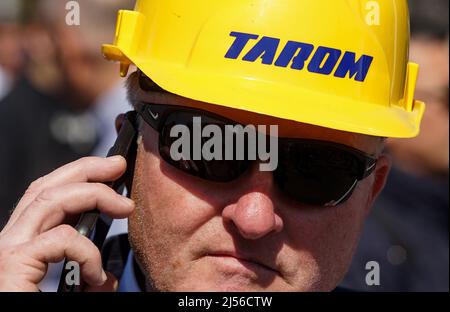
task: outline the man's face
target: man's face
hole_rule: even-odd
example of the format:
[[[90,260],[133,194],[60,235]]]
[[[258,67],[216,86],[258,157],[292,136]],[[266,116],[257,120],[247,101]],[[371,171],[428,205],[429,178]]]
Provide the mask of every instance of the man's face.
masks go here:
[[[379,159],[376,171],[368,178],[360,182],[349,201],[335,207],[314,207],[295,202],[281,194],[274,183],[272,173],[259,171],[257,164],[238,179],[229,183],[214,183],[188,175],[171,166],[161,159],[158,150],[158,133],[143,123],[138,149],[132,196],[137,204],[137,209],[130,219],[129,229],[131,242],[139,262],[156,289],[163,291],[326,291],[334,289],[344,276],[356,246],[363,221],[376,196],[382,188],[389,166],[389,161],[383,156]],[[252,119],[253,124],[279,124],[279,136],[298,137],[332,141],[349,145],[371,154],[378,154],[380,146],[379,139],[301,124],[230,110],[225,115],[243,123]],[[155,103],[166,103],[208,107],[203,104],[169,95],[150,99]]]

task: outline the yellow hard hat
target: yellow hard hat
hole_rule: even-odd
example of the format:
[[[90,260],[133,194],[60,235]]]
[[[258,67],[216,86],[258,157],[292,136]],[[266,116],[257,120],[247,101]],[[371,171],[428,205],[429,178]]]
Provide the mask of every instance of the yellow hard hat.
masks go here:
[[[138,0],[134,11],[120,11],[114,45],[103,45],[103,53],[107,59],[121,62],[121,75],[126,76],[129,65],[133,64],[165,90],[195,100],[339,130],[384,137],[412,137],[417,135],[425,107],[424,103],[413,99],[419,65],[408,62],[409,36],[409,19],[407,1],[321,0]]]

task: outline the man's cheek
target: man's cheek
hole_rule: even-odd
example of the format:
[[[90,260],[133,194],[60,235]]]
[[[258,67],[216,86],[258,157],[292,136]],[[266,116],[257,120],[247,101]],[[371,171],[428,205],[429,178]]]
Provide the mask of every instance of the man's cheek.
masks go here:
[[[152,204],[152,214],[159,219],[164,221],[167,230],[178,235],[189,235],[195,232],[196,229],[207,221],[212,215],[214,210],[207,202],[202,200],[186,190],[178,184],[163,175],[159,175],[158,182],[155,181],[155,186],[148,196],[155,198]],[[149,202],[153,199],[148,198]]]
[[[362,198],[365,194],[359,192],[343,205],[335,208],[332,215],[329,217],[327,229],[324,229],[323,236],[317,240],[325,243],[326,247],[321,249],[322,260],[327,268],[327,274],[337,281],[342,279],[350,263],[358,242],[358,238],[365,218],[366,207],[362,203],[366,202]]]
[[[348,202],[336,207],[327,207],[315,209],[308,213],[304,211],[303,212],[289,218],[291,222],[286,223],[287,227],[286,230],[289,234],[290,240],[289,246],[300,256],[296,259],[302,260],[298,264],[299,268],[308,259],[319,267],[318,272],[321,272],[321,278],[323,285],[331,285],[341,278],[344,273],[354,251],[365,215],[365,208],[356,203],[364,202],[360,199],[361,194],[356,194]]]

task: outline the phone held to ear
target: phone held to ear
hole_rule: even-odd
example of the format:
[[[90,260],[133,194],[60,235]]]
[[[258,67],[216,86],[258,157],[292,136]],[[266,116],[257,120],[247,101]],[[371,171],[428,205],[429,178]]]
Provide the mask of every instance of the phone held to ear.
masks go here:
[[[114,145],[109,151],[107,157],[119,155],[123,156],[127,162],[127,169],[124,175],[117,180],[106,184],[120,194],[122,194],[127,183],[129,195],[131,191],[131,184],[133,179],[134,165],[137,149],[137,134],[136,121],[137,115],[135,111],[130,111],[125,116],[124,121]],[[76,227],[77,231],[82,235],[88,237],[101,250],[113,220],[107,216],[101,213],[96,209],[82,214]],[[66,268],[66,263],[70,260],[66,258],[58,287],[58,292],[82,292],[84,287],[82,280],[80,285],[66,285],[66,277],[69,272]]]

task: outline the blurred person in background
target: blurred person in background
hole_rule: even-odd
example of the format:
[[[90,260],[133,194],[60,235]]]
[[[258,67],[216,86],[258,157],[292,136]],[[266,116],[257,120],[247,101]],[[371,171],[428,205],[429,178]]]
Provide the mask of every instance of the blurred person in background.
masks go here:
[[[109,42],[113,37],[118,8],[133,8],[134,0],[78,0],[80,11],[80,25],[70,25],[66,23],[67,10],[65,1],[55,0],[41,0],[39,1],[24,1],[22,9],[28,22],[24,27],[23,49],[27,57],[27,66],[17,86],[3,102],[0,111],[5,121],[0,126],[0,140],[7,152],[0,156],[0,174],[2,178],[0,188],[0,201],[7,210],[3,211],[0,220],[3,226],[16,202],[31,182],[41,175],[77,158],[89,155],[104,156],[113,144],[116,136],[114,121],[116,116],[128,109],[125,87],[117,74],[118,70],[114,64],[106,62],[100,53],[99,42]],[[59,279],[60,265],[51,265],[47,279],[41,285],[42,290],[54,290]],[[126,221],[116,220],[111,229],[111,235],[127,231]]]
[[[78,129],[90,129],[79,125],[80,110],[76,109],[67,92],[67,86],[64,81],[57,50],[54,42],[50,35],[51,28],[44,24],[43,20],[26,12],[36,13],[36,7],[37,1],[17,1],[20,5],[20,36],[15,34],[16,38],[21,41],[22,54],[25,55],[25,64],[18,76],[15,85],[0,104],[0,112],[2,119],[0,126],[0,140],[2,144],[2,152],[0,156],[0,199],[4,204],[0,216],[1,228],[9,216],[9,212],[14,206],[30,182],[44,172],[51,170],[59,165],[83,155],[88,155],[94,144],[94,140],[90,138],[83,141],[83,134]],[[57,129],[63,126],[66,129]],[[67,121],[64,126],[63,120]]]
[[[68,12],[65,1],[53,0],[41,0],[39,8],[42,13],[42,18],[50,24],[53,30],[52,35],[57,46],[64,75],[72,96],[76,99],[76,103],[86,110],[94,119],[98,141],[91,154],[98,156],[104,156],[112,145],[116,137],[114,122],[116,116],[129,108],[123,81],[117,77],[117,67],[105,60],[102,56],[98,43],[114,37],[114,27],[119,9],[133,9],[134,0],[83,0],[77,1],[80,8],[80,25],[67,26],[66,19]]]
[[[385,189],[378,200],[366,224],[357,253],[343,285],[350,288],[371,291],[449,291],[448,217],[449,124],[448,96],[449,80],[449,41],[448,33],[449,21],[448,0],[435,0],[429,1],[415,0],[410,2],[412,37],[410,55],[411,60],[421,65],[417,87],[416,96],[425,99],[428,105],[424,117],[420,135],[416,138],[408,140],[388,140],[387,145],[394,164]],[[380,286],[369,286],[364,282],[367,271],[365,267],[368,261],[377,261],[380,265]]]
[[[20,44],[20,30],[17,24],[19,13],[19,6],[17,0],[2,0],[0,3],[0,100],[4,98],[11,90],[17,77],[21,70],[24,62]]]
[[[26,56],[26,66],[19,78],[16,86],[0,104],[0,111],[3,121],[0,125],[0,140],[3,152],[0,157],[0,200],[3,204],[0,214],[0,228],[3,226],[15,204],[32,181],[43,174],[77,158],[89,155],[106,155],[108,148],[114,143],[115,135],[114,120],[116,115],[127,110],[126,93],[117,74],[117,67],[105,61],[100,53],[98,43],[111,41],[114,36],[114,28],[118,8],[132,8],[133,0],[80,0],[80,25],[67,25],[66,18],[68,12],[65,1],[53,0],[28,1],[24,0],[21,7],[25,22],[22,32],[23,49]]]

